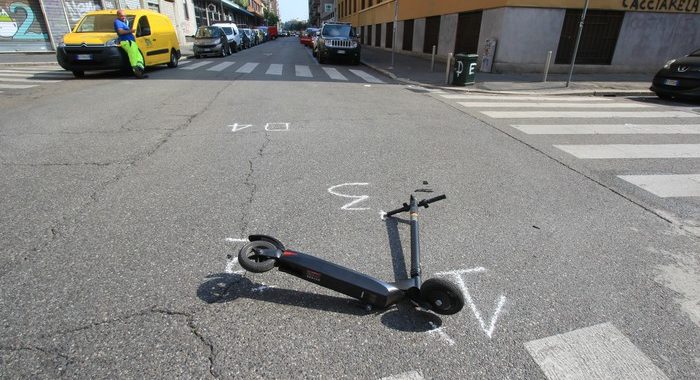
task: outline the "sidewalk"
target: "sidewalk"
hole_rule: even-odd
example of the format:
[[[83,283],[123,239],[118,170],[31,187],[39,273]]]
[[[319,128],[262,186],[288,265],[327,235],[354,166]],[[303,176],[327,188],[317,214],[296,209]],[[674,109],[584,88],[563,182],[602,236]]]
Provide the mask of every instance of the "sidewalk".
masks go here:
[[[430,61],[424,58],[395,53],[394,58],[394,67],[390,69],[391,63],[391,51],[366,46],[362,46],[362,64],[404,83],[456,91],[513,94],[588,95],[617,95],[621,96],[654,95],[649,89],[652,79],[652,75],[598,74],[574,74],[569,88],[564,86],[568,75],[562,74],[550,74],[547,82],[542,82],[542,74],[508,74],[476,73],[476,84],[464,87],[445,85],[445,63],[436,62],[434,71],[430,71]],[[12,67],[57,65],[55,53],[14,53],[12,54],[0,54],[0,67],[7,66]],[[192,55],[191,43],[184,45],[181,50],[183,58]]]
[[[574,73],[569,87],[565,87],[568,74],[549,74],[547,82],[542,82],[542,74],[509,74],[477,73],[475,84],[464,87],[448,85],[445,84],[446,63],[435,62],[434,71],[430,71],[430,60],[405,54],[394,53],[394,67],[391,67],[391,51],[372,47],[362,46],[362,63],[401,82],[428,87],[471,92],[476,92],[508,94],[593,95],[618,95],[622,96],[647,95],[654,95],[649,89],[653,76],[638,74],[578,74]]]

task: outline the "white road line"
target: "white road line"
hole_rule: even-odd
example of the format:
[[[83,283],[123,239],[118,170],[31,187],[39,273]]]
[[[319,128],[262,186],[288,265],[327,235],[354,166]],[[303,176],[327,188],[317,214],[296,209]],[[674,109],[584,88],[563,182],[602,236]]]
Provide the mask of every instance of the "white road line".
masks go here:
[[[624,335],[609,322],[594,326],[525,343],[525,347],[535,361],[540,367],[548,379],[668,379],[660,369]]]
[[[212,63],[212,61],[204,60],[205,61],[200,61],[189,66],[185,67],[181,67],[180,69],[185,70],[193,70],[199,68],[208,64]]]
[[[256,62],[250,62],[245,64],[236,70],[236,72],[241,73],[250,73],[260,64]]]
[[[0,76],[21,77],[43,76],[44,77],[73,77],[72,73],[64,72],[57,72],[35,71],[27,71],[25,72],[5,70],[0,70]]]
[[[655,195],[662,198],[675,197],[696,197],[700,196],[700,174],[689,174],[685,175],[667,174],[661,175],[620,175],[618,177]]]
[[[295,75],[298,77],[312,77],[312,75],[309,66],[303,65],[295,65]]]
[[[349,69],[350,72],[366,81],[366,82],[373,83],[386,83],[379,79],[363,71],[354,69]]]
[[[0,88],[5,89],[25,89],[39,86],[37,85],[24,85],[6,84],[0,83]]]
[[[216,65],[206,69],[208,70],[206,71],[215,71],[219,72],[236,63],[233,61],[229,61],[227,62],[222,62]]]
[[[481,111],[481,113],[489,117],[498,119],[501,118],[691,118],[700,117],[700,114],[682,111]]]
[[[652,107],[652,105],[637,103],[611,103],[601,104],[600,102],[588,103],[558,102],[458,102],[461,106],[468,107],[495,108],[495,107],[502,108],[508,107],[515,108],[647,108]]]
[[[595,101],[605,102],[613,100],[611,98],[578,96],[567,97],[565,96],[528,96],[506,95],[500,95],[496,96],[492,95],[460,95],[449,94],[440,96],[446,99],[482,100],[523,100],[546,101],[586,102]]]
[[[568,125],[510,125],[514,128],[519,130],[523,133],[537,135],[562,134],[570,134],[574,135],[579,134],[700,134],[700,124],[676,124],[672,125],[654,124],[645,125],[641,124],[570,124]]]
[[[608,144],[606,145],[554,145],[554,147],[572,155],[580,159],[629,159],[652,158],[700,158],[700,144]]]
[[[63,73],[71,73],[61,68],[57,69],[43,67],[45,68],[37,67],[33,67],[31,68],[20,68],[4,69],[0,69],[0,72],[20,72],[25,73],[40,72]]]
[[[283,65],[281,64],[270,64],[268,69],[266,72],[267,75],[282,75],[283,67]]]
[[[186,60],[182,60],[178,61],[178,64],[181,65],[187,64],[192,62],[193,61],[188,59]]]
[[[19,78],[8,78],[0,77],[0,82],[24,82],[31,83],[29,82],[48,83],[57,83],[62,81],[60,80],[47,80],[43,79]]]
[[[381,378],[380,380],[423,380],[424,378],[419,372],[415,371],[408,371],[410,372],[406,372],[399,374]]]
[[[339,80],[346,81],[349,80],[336,69],[334,68],[330,68],[324,67],[322,68],[330,78],[334,80]]]

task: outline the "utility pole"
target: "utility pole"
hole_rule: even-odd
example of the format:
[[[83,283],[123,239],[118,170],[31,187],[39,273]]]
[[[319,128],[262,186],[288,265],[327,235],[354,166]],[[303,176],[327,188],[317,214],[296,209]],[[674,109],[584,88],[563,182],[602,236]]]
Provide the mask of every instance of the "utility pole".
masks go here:
[[[585,18],[589,4],[589,0],[585,0],[585,4],[580,21],[576,40],[571,62],[568,78],[566,84],[567,89],[570,83],[574,68],[576,58],[581,36],[584,25]]]

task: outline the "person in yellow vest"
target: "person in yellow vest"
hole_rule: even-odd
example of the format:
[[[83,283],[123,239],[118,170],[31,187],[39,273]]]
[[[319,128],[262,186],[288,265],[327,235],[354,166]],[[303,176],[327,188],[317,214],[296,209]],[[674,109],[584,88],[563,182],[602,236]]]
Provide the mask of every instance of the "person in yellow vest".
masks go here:
[[[117,17],[114,22],[114,29],[118,36],[120,42],[120,46],[126,51],[134,74],[139,79],[148,77],[144,74],[145,66],[143,57],[136,43],[134,32],[129,24],[123,9],[119,9],[117,12]]]

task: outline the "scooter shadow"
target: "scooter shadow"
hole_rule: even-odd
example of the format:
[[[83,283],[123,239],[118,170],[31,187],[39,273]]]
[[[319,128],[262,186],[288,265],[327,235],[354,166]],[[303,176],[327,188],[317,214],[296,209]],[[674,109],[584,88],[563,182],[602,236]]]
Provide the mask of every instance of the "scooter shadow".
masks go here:
[[[357,316],[381,315],[381,323],[390,328],[401,331],[414,332],[423,332],[431,330],[442,325],[442,320],[435,314],[417,309],[406,302],[401,303],[386,309],[367,309],[365,304],[353,299],[272,287],[257,283],[246,277],[239,274],[223,273],[208,275],[206,281],[200,285],[197,291],[198,298],[207,303],[222,303],[234,301],[242,297],[259,301],[322,311],[339,313]]]

